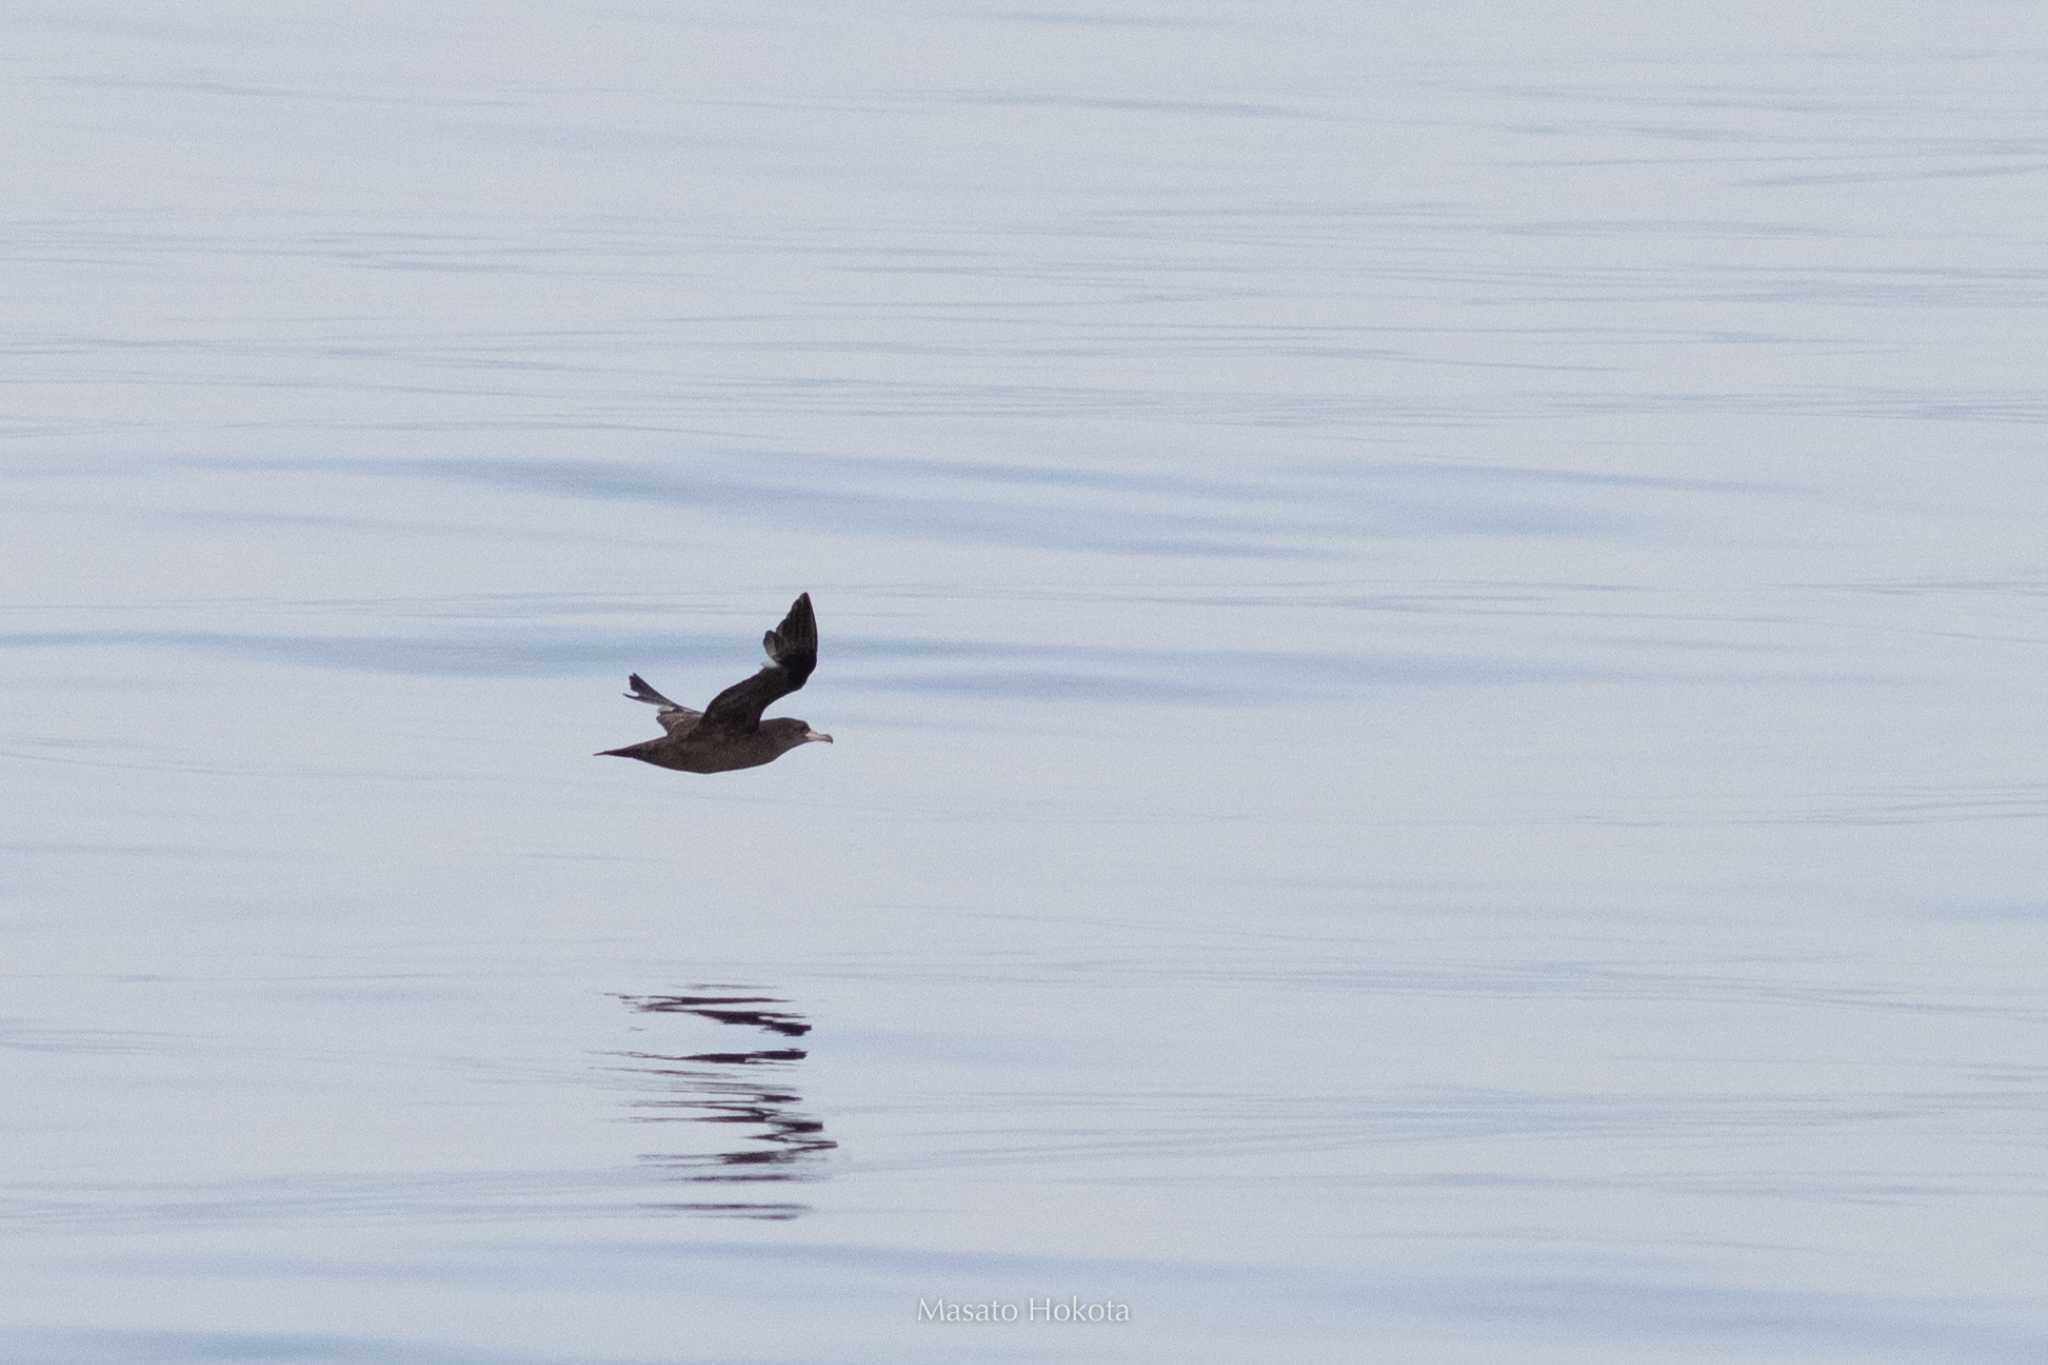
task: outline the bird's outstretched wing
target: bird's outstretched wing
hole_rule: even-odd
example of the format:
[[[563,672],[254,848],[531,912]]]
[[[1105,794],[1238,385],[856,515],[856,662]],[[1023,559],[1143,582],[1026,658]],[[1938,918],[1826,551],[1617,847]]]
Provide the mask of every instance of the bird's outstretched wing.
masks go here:
[[[763,710],[772,702],[801,688],[816,666],[818,640],[816,622],[808,592],[799,596],[779,626],[763,636],[763,646],[771,662],[751,677],[722,691],[710,702],[699,724],[701,729],[748,733],[757,730]]]
[[[652,688],[637,673],[629,676],[631,690],[625,696],[660,708],[656,718],[670,736],[688,733],[701,718],[702,713],[678,704]]]

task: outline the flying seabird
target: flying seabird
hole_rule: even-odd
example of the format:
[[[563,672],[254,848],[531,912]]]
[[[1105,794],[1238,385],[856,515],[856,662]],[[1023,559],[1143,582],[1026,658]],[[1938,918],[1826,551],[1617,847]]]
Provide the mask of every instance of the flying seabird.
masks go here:
[[[656,717],[665,731],[664,737],[598,754],[631,758],[670,769],[698,773],[722,772],[767,764],[791,749],[812,741],[832,742],[832,736],[814,730],[804,721],[791,718],[762,719],[762,711],[771,703],[801,688],[816,666],[818,640],[816,622],[808,592],[799,596],[779,626],[763,636],[763,647],[770,661],[752,676],[721,691],[701,713],[676,703],[652,688],[637,673],[629,676],[629,698],[659,707]]]

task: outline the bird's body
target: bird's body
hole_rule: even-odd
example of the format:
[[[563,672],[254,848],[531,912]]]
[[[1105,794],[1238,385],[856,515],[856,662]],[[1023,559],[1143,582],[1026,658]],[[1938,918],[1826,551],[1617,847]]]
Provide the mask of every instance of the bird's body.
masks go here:
[[[801,720],[790,718],[761,719],[765,706],[802,687],[815,666],[817,654],[816,622],[807,592],[799,596],[780,625],[762,637],[770,662],[753,676],[724,690],[701,712],[677,704],[651,687],[637,674],[630,675],[628,697],[660,708],[656,715],[665,732],[662,737],[599,754],[631,758],[673,770],[697,773],[724,772],[763,765],[808,742],[833,742]]]

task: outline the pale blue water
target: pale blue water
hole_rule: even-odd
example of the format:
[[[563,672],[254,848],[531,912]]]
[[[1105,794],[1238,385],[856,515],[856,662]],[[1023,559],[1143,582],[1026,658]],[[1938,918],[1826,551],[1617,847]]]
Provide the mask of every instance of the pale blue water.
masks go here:
[[[2010,1361],[2048,1355],[2048,976],[2046,387],[2048,48],[2024,6],[1957,5],[1914,14],[1334,6],[291,6],[206,2],[150,17],[110,4],[17,7],[0,21],[0,353],[0,1276],[0,1357],[16,1362],[885,1360]],[[753,666],[753,641],[807,588],[824,632],[820,670],[782,709],[838,736],[759,770],[700,780],[589,756],[653,732],[625,672],[697,704]],[[919,1305],[1016,1310],[1016,1323],[921,1322]],[[1032,1321],[1054,1302],[1117,1306],[1127,1322]]]

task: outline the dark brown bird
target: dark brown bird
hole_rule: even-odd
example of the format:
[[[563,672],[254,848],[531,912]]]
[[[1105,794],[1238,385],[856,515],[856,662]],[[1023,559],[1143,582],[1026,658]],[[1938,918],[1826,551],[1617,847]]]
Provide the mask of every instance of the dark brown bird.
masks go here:
[[[752,676],[721,691],[702,713],[677,704],[652,688],[637,674],[629,675],[629,698],[660,707],[657,717],[665,732],[662,738],[602,752],[598,755],[627,757],[674,770],[698,773],[722,772],[767,764],[794,748],[813,741],[832,742],[832,736],[815,731],[806,722],[791,718],[761,719],[767,705],[801,688],[816,666],[818,640],[816,622],[808,593],[799,596],[779,626],[762,637],[769,662]]]

